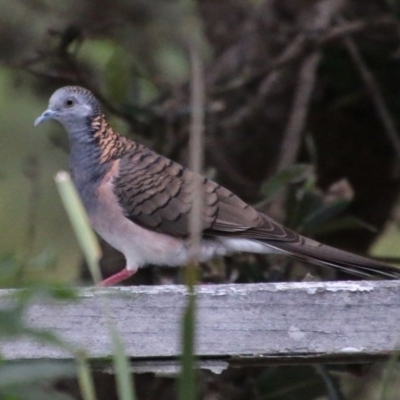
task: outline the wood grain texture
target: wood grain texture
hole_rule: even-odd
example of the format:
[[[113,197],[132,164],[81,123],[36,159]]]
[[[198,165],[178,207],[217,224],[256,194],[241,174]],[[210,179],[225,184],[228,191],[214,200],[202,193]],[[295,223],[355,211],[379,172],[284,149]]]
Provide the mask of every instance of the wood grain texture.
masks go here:
[[[395,281],[359,281],[354,282],[280,283],[237,285],[214,285],[198,287],[198,329],[197,354],[203,362],[215,362],[239,364],[260,363],[264,364],[335,361],[371,361],[385,358],[393,351],[400,340],[400,283]],[[78,301],[66,303],[35,303],[29,309],[25,318],[32,327],[51,329],[67,341],[87,351],[91,358],[100,359],[110,356],[111,350],[110,337],[103,311],[102,304],[106,303],[123,338],[127,352],[139,369],[150,360],[150,370],[159,362],[171,367],[180,353],[180,327],[182,311],[188,296],[184,286],[143,286],[139,287],[113,287],[105,289],[89,288],[80,290]],[[72,358],[67,352],[26,339],[10,340],[0,341],[1,354],[8,360],[53,358],[57,359]],[[15,290],[1,290],[0,295],[0,309],[8,308]]]

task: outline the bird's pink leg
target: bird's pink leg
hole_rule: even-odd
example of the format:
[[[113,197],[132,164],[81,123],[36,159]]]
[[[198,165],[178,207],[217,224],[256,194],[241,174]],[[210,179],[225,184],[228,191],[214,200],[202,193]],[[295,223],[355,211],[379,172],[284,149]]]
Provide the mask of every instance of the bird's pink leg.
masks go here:
[[[99,286],[110,286],[125,280],[130,277],[136,273],[136,270],[129,270],[126,268],[121,271],[105,279],[96,285]]]

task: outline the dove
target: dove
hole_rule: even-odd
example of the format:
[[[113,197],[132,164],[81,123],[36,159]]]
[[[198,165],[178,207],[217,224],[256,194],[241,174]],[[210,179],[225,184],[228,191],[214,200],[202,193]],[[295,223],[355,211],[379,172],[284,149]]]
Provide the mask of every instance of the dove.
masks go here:
[[[328,246],[301,235],[289,229],[252,207],[226,188],[153,151],[145,146],[118,134],[108,123],[99,102],[89,90],[76,86],[68,86],[57,89],[50,98],[48,108],[34,121],[36,126],[48,120],[56,120],[66,129],[70,143],[70,155],[69,159],[71,175],[94,230],[113,247],[122,252],[126,259],[126,265],[124,269],[101,282],[103,286],[116,284],[131,276],[141,267],[151,264],[167,266],[186,266],[192,258],[189,225],[189,216],[192,210],[193,188],[197,187],[201,192],[203,204],[200,215],[202,236],[198,252],[199,261],[204,262],[216,256],[223,256],[241,252],[268,254],[286,254],[307,262],[335,268],[365,278],[377,277],[395,279],[400,278],[400,270],[392,266]]]

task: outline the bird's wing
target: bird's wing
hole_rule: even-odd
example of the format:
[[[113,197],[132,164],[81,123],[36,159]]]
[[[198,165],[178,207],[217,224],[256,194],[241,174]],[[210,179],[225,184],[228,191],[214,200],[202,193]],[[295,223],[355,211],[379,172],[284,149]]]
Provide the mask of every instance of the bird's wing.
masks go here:
[[[118,176],[114,177],[114,191],[126,217],[139,225],[153,230],[171,235],[184,237],[189,234],[189,217],[192,207],[192,194],[195,187],[200,187],[203,198],[203,209],[201,215],[203,234],[211,236],[228,236],[264,240],[297,241],[298,235],[280,225],[254,209],[228,190],[214,182],[197,174],[166,158],[140,145],[120,159]]]
[[[267,216],[257,211],[231,192],[216,183],[190,171],[180,165],[140,145],[119,160],[119,172],[114,178],[114,191],[125,216],[141,226],[159,232],[180,237],[187,237],[189,233],[189,217],[192,207],[192,199],[193,187],[197,185],[201,188],[204,206],[201,215],[203,234],[209,236],[219,236],[248,239],[260,242],[305,261],[337,268],[343,271],[365,277],[381,276],[387,278],[400,279],[400,271],[391,266],[327,246],[298,234],[277,223]]]

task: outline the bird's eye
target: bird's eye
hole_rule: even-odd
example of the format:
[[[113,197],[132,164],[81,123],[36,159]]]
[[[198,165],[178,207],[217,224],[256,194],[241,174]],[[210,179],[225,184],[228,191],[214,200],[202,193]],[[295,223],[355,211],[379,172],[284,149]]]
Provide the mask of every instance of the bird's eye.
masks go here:
[[[74,106],[75,103],[73,99],[70,98],[66,100],[64,104],[65,107],[68,108],[72,108],[70,107]]]

